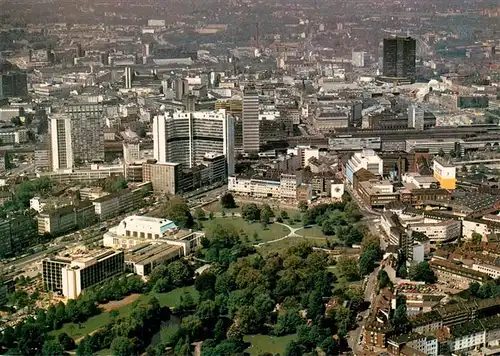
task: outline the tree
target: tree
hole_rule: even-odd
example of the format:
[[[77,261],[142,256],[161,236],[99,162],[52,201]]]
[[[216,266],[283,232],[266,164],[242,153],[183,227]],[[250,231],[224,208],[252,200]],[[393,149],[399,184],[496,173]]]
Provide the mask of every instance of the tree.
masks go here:
[[[286,212],[288,211],[282,210],[280,213],[280,215],[283,220],[287,220],[289,217],[288,213]]]
[[[224,218],[226,217],[226,213],[225,210],[222,210],[221,216]]]
[[[468,171],[468,169],[466,165],[462,165],[461,170],[463,173],[467,173]]]
[[[361,276],[364,276],[372,272],[375,268],[375,263],[379,257],[377,251],[373,248],[369,248],[361,253],[358,263],[359,267],[359,271]]]
[[[192,283],[193,272],[190,266],[183,260],[178,260],[170,263],[167,267],[167,271],[170,278],[170,282],[177,287],[181,287]]]
[[[377,279],[378,277],[378,283],[379,289],[382,289],[388,287],[392,287],[392,283],[387,272],[383,269],[381,269],[378,274]]]
[[[297,205],[297,208],[302,212],[306,212],[308,209],[308,205],[306,201],[299,201]]]
[[[111,349],[113,353],[113,355],[118,356],[131,356],[135,355],[134,348],[132,344],[127,337],[119,336],[114,338],[111,344]]]
[[[230,193],[225,193],[227,194],[223,194],[220,199],[221,206],[226,209],[232,209],[236,208],[236,204],[233,195]]]
[[[443,149],[441,148],[438,153],[438,156],[443,157],[445,156],[445,153]]]
[[[270,214],[268,210],[264,209],[263,209],[260,214],[260,221],[263,227],[266,227],[270,222],[271,215]]]
[[[290,334],[296,332],[297,327],[305,323],[304,319],[299,315],[299,311],[296,309],[290,309],[279,315],[276,323],[273,330],[273,335],[280,336]]]
[[[285,352],[284,351],[284,356],[301,356],[305,354],[306,350],[304,346],[295,341],[291,341],[287,346]]]
[[[42,355],[45,356],[61,356],[65,354],[62,346],[58,341],[54,340],[48,340],[44,342],[42,350]]]
[[[257,205],[253,203],[249,203],[251,204],[247,204],[242,207],[242,218],[248,221],[256,221],[260,220],[260,216],[261,212]]]
[[[202,208],[198,208],[196,211],[196,218],[198,221],[205,220],[206,216],[205,212]]]
[[[127,181],[124,177],[120,175],[121,176],[112,176],[105,179],[103,183],[103,190],[109,193],[116,193],[121,191],[126,188],[127,188]]]
[[[197,316],[193,315],[189,315],[181,319],[181,328],[185,330],[186,334],[190,337],[191,340],[198,340],[200,337],[203,329],[203,325],[201,321]]]
[[[405,260],[403,261],[399,267],[397,271],[397,275],[401,278],[406,279],[408,277],[408,273]]]
[[[251,333],[255,333],[259,331],[261,324],[261,317],[258,312],[256,308],[252,306],[244,306],[239,309],[236,315],[236,319],[235,323],[237,324],[239,330],[244,334]]]
[[[417,264],[410,267],[410,271],[409,273],[411,280],[418,281],[422,281],[428,283],[434,283],[437,281],[437,277],[436,277],[434,272],[430,267],[428,262],[427,261],[423,261],[423,262]]]
[[[69,337],[67,333],[62,333],[58,335],[58,341],[61,345],[65,351],[69,351],[74,349],[77,347],[73,338]]]
[[[214,219],[214,212],[211,211],[209,214],[209,219],[212,220]]]
[[[341,256],[338,261],[337,266],[340,275],[347,279],[347,281],[354,281],[359,279],[359,275],[358,268],[357,264],[355,260],[344,256]]]
[[[334,220],[332,219],[325,219],[322,224],[321,230],[323,234],[327,236],[331,236],[335,235],[336,230],[337,226]]]
[[[482,235],[474,231],[472,233],[472,242],[477,245],[481,244],[482,240]]]
[[[161,216],[169,219],[173,221],[182,228],[191,228],[194,224],[194,220],[192,216],[189,208],[185,200],[181,197],[175,197],[166,202],[166,203],[162,208]]]
[[[213,298],[215,295],[215,288],[216,278],[215,274],[209,271],[205,271],[199,275],[196,279],[194,284],[195,288],[200,294],[201,298]]]
[[[392,323],[401,333],[403,333],[407,332],[410,326],[410,324],[407,315],[407,310],[406,303],[403,303],[398,306],[397,307],[394,313]]]

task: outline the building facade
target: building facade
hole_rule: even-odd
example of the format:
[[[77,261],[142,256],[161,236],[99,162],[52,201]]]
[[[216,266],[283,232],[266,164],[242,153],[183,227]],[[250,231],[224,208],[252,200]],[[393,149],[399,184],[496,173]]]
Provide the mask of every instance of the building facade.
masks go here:
[[[413,82],[415,81],[416,69],[416,40],[410,37],[398,37],[394,38],[388,38],[383,40],[383,74],[385,77],[396,78],[406,78]]]
[[[259,93],[252,87],[245,87],[243,94],[242,121],[243,150],[246,152],[260,152],[260,135],[259,112]]]

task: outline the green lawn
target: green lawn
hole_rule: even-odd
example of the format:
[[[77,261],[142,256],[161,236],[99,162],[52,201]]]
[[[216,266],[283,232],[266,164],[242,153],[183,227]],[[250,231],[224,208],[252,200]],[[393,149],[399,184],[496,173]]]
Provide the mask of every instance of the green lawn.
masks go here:
[[[278,337],[274,336],[264,335],[256,334],[258,335],[245,335],[243,340],[252,344],[246,351],[250,353],[251,356],[256,356],[262,353],[267,352],[274,354],[276,353],[283,354],[289,342],[296,339],[296,334],[289,335]]]
[[[307,242],[316,247],[325,247],[326,245],[325,239],[321,238],[313,238],[296,237],[292,237],[276,242],[263,245],[258,247],[258,251],[264,254],[275,252],[280,252],[285,251],[289,248],[302,242]]]
[[[252,244],[262,242],[274,240],[285,236],[289,234],[290,230],[284,226],[276,223],[270,224],[264,229],[259,222],[249,223],[238,217],[226,216],[225,218],[219,217],[212,220],[207,220],[203,221],[203,226],[205,231],[208,231],[218,224],[225,226],[232,225],[238,232],[242,241],[252,243]],[[257,239],[253,237],[256,232],[258,236]]]
[[[222,204],[218,201],[207,205],[203,207],[203,209],[209,212],[214,212],[214,213],[218,212],[222,212],[223,210],[229,215],[233,212],[237,213],[241,213],[241,209],[238,205],[236,208],[232,209],[223,208],[221,205]]]
[[[299,235],[306,237],[311,237],[326,238],[327,236],[322,233],[321,228],[322,227],[317,226],[313,226],[311,227],[303,228],[297,231],[296,233]]]
[[[56,336],[64,332],[74,339],[80,338],[96,330],[105,326],[109,322],[111,317],[109,312],[104,312],[90,318],[85,322],[80,324],[70,323],[65,323],[61,329],[51,332],[51,335]],[[181,295],[188,293],[192,294],[196,301],[198,297],[198,293],[194,288],[194,286],[189,286],[187,287],[178,288],[166,293],[161,293],[145,294],[140,296],[136,301],[143,302],[147,301],[151,295],[155,295],[159,301],[161,306],[175,307],[179,303]],[[127,304],[119,309],[119,316],[125,316],[130,314],[133,308],[134,303]]]

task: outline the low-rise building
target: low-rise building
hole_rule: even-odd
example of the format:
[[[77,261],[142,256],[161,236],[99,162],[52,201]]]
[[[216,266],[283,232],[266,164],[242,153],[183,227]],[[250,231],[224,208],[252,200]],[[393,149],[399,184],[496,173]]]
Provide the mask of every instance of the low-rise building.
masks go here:
[[[368,181],[358,182],[356,191],[360,197],[366,204],[372,208],[382,208],[392,202],[399,200],[399,193],[394,191],[394,187],[392,182],[383,180],[372,180]]]
[[[263,198],[272,198],[296,200],[298,193],[301,198],[308,197],[312,197],[312,186],[304,184],[303,191],[297,192],[302,183],[302,175],[298,173],[296,174],[282,174],[277,178],[265,178],[261,176],[246,177],[240,176],[228,176],[228,191],[247,196]]]
[[[447,162],[443,159],[435,156],[433,165],[434,177],[439,183],[441,188],[448,189],[455,189],[456,185],[456,167],[452,164]]]
[[[27,247],[32,245],[36,242],[37,232],[37,221],[29,216],[21,215],[14,215],[0,220],[0,257],[6,257],[11,256],[25,252]]]
[[[103,245],[106,247],[128,250],[144,243],[165,244],[181,246],[183,251],[183,255],[187,255],[200,244],[200,240],[204,233],[181,230],[171,221],[167,219],[155,218],[143,216],[129,216],[122,220],[119,225],[111,228],[103,235]]]
[[[437,276],[439,282],[447,284],[458,289],[467,289],[472,282],[482,283],[488,280],[489,276],[487,274],[471,269],[462,266],[446,260],[438,259],[432,259],[429,264]]]
[[[83,228],[92,225],[96,220],[94,208],[91,202],[87,201],[81,201],[73,205],[69,205],[48,211],[38,215],[38,233],[41,235],[48,233],[55,235],[63,234],[77,228]]]
[[[140,207],[143,202],[144,195],[148,193],[151,188],[146,184],[134,189],[125,189],[117,193],[105,195],[97,199],[92,202],[95,210],[95,213],[100,220],[104,220],[118,216],[123,213],[131,211]]]
[[[417,355],[438,356],[438,340],[434,337],[426,336],[419,333],[412,332],[407,334],[391,337],[388,340],[388,350],[391,355]]]
[[[185,255],[182,247],[168,244],[160,244],[142,243],[128,250],[125,256],[125,263],[128,269],[138,275],[143,276],[149,275],[154,268],[159,265],[180,258]]]
[[[420,232],[426,235],[429,239],[432,244],[440,243],[452,240],[461,236],[461,221],[452,219],[442,221],[438,221],[433,219],[424,219],[423,223],[411,223],[407,225],[409,229],[416,232]]]

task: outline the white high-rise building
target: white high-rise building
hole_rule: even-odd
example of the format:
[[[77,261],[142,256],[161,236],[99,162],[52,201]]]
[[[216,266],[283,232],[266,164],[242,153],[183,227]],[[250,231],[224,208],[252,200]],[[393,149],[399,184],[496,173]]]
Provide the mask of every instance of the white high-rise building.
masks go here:
[[[259,96],[257,91],[251,87],[245,87],[243,94],[242,121],[243,147],[244,152],[260,152],[260,134],[259,111]]]
[[[131,67],[126,67],[125,70],[124,74],[125,78],[125,88],[128,89],[132,88],[133,76],[133,71]]]
[[[176,111],[172,115],[168,114],[153,117],[154,158],[161,163],[170,162],[181,163],[189,167],[202,163],[206,153],[213,153],[222,154],[226,156],[228,174],[234,173],[234,118],[226,113],[225,109],[221,109],[216,111],[204,111],[190,112]]]
[[[352,54],[352,65],[355,67],[364,67],[365,65],[365,52],[357,52],[353,51]]]
[[[413,105],[408,106],[407,112],[408,116],[408,126],[409,128],[413,128],[417,130],[423,130],[424,128],[424,109],[420,107],[417,105],[411,104]]]

